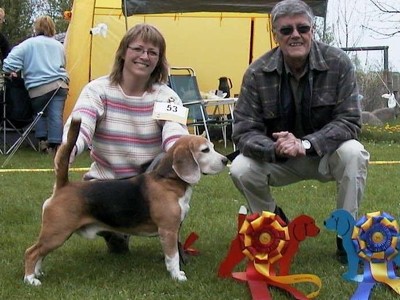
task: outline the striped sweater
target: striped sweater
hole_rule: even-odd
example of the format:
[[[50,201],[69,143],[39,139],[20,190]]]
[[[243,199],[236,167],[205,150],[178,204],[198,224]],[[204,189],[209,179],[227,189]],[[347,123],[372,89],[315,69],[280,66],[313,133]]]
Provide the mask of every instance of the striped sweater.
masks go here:
[[[84,180],[97,179],[115,179],[128,178],[141,173],[141,165],[153,160],[158,154],[169,149],[180,136],[188,134],[186,126],[171,121],[157,121],[152,118],[153,106],[155,101],[167,102],[172,99],[178,104],[183,104],[175,92],[166,85],[155,84],[151,93],[146,92],[140,97],[126,96],[120,86],[111,85],[108,75],[92,81],[84,87],[76,103],[71,115],[78,113],[81,117],[82,121],[80,133],[76,145],[78,155],[90,146],[92,162],[90,169],[84,176]],[[66,139],[71,116],[65,124],[63,140]]]

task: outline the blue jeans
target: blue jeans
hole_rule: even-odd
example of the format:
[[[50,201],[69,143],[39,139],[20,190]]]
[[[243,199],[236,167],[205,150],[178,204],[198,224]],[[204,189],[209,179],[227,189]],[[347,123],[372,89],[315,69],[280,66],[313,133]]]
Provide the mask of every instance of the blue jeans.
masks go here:
[[[59,88],[57,92],[54,90],[45,94],[41,96],[37,97],[31,99],[32,103],[32,107],[35,118],[37,113],[41,112],[48,102],[50,102],[45,109],[43,114],[36,124],[35,129],[35,136],[37,139],[46,140],[51,144],[61,144],[63,132],[63,114],[65,102],[68,93],[68,89]]]

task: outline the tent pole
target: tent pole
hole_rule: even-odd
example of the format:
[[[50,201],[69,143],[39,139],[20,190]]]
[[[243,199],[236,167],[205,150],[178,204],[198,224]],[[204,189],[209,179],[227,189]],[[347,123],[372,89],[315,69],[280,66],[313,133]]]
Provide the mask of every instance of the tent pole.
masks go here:
[[[128,29],[128,22],[127,17],[128,19],[127,14],[127,5],[126,0],[124,0],[124,10],[125,24],[126,32]]]
[[[249,66],[253,60],[254,41],[254,18],[251,18],[250,25],[250,37],[249,54]]]

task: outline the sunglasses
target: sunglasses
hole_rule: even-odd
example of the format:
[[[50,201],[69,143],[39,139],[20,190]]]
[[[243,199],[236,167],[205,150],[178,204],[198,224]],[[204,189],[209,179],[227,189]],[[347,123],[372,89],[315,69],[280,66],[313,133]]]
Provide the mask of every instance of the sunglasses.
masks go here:
[[[287,36],[292,34],[294,31],[294,27],[292,26],[284,26],[279,29],[279,32],[283,35]],[[297,25],[296,28],[297,32],[301,34],[303,34],[307,33],[311,30],[311,26],[307,25]]]

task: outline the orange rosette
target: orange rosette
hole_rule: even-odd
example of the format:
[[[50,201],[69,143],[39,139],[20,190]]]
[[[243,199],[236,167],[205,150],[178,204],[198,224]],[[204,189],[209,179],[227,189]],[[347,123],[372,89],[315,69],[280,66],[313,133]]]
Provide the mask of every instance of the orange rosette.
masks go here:
[[[303,300],[314,298],[318,295],[321,287],[321,280],[316,276],[311,274],[277,275],[277,268],[281,258],[285,257],[288,251],[296,251],[297,248],[289,250],[290,246],[290,229],[280,217],[270,212],[264,211],[260,214],[257,213],[249,215],[239,212],[238,219],[238,233],[235,239],[231,243],[227,256],[220,265],[218,273],[220,277],[231,277],[242,282],[246,282],[250,290],[252,296],[252,300],[272,300],[272,296],[269,292],[269,285],[284,290],[296,299]],[[318,290],[310,293],[306,295],[291,285],[301,283],[310,283],[317,286]],[[234,267],[247,256],[248,260],[245,272],[232,272]]]
[[[239,233],[239,237],[242,244],[242,251],[245,256],[256,263],[267,264],[272,264],[282,257],[282,253],[289,239],[288,228],[283,226],[281,219],[272,213],[264,211],[261,215],[255,214],[248,216],[243,223]]]

